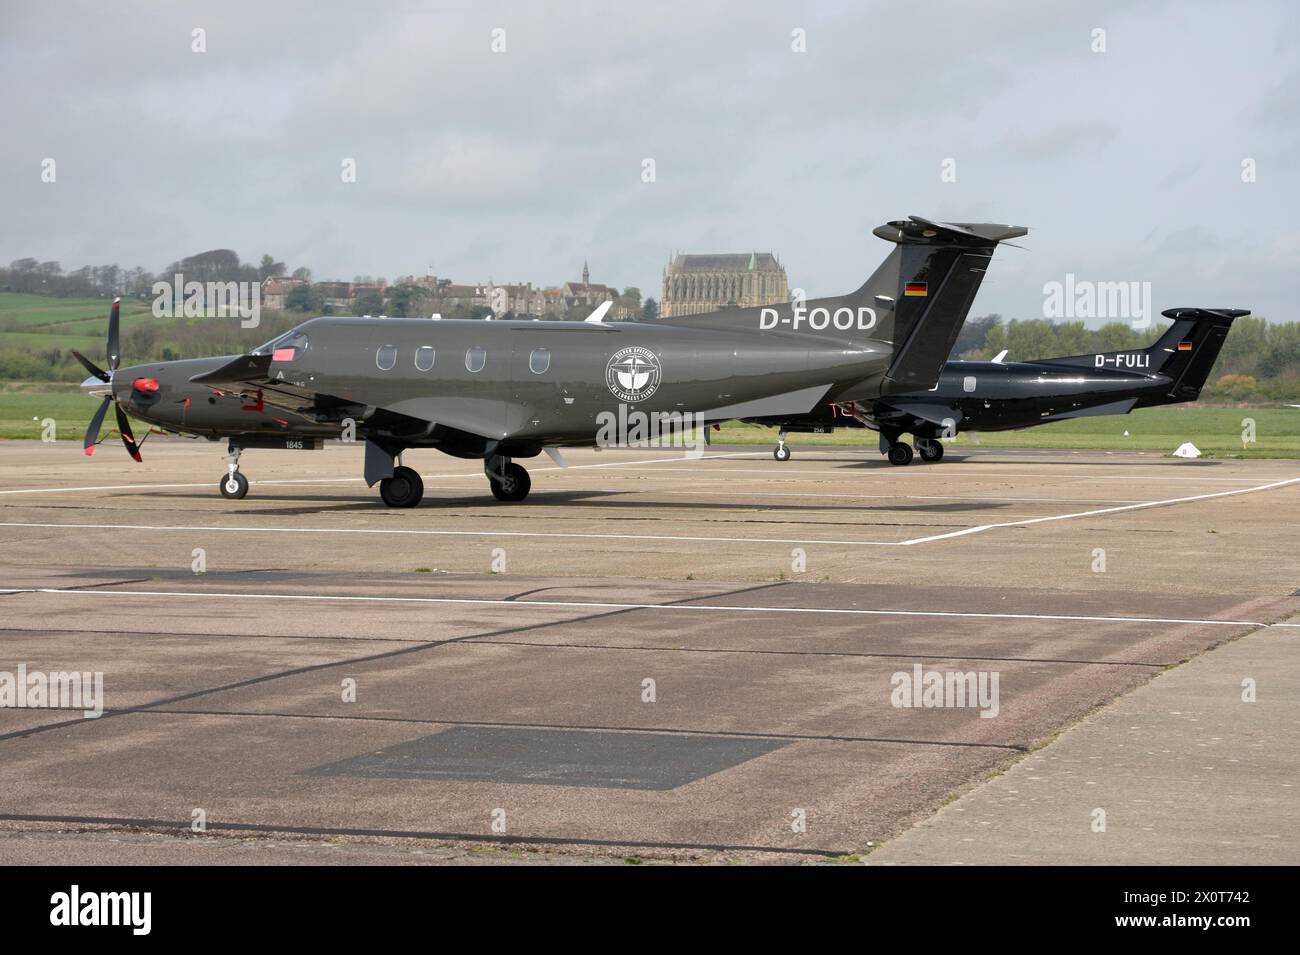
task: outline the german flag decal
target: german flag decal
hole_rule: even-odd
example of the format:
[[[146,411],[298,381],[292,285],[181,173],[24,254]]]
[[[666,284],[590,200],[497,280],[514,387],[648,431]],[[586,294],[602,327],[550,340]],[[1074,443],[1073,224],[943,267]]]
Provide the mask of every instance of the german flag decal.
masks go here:
[[[1177,351],[1182,352],[1188,352],[1193,350],[1193,343],[1190,341],[1180,341],[1177,346]]]
[[[906,283],[904,291],[905,297],[924,297],[928,296],[928,283]]]

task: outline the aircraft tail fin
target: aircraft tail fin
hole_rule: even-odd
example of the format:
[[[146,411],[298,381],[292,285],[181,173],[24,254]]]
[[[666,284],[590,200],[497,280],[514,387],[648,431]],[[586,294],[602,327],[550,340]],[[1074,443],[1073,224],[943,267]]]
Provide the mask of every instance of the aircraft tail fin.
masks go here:
[[[1089,354],[1044,360],[1056,365],[1124,371],[1170,379],[1171,383],[1166,395],[1168,402],[1196,400],[1219,354],[1233,321],[1251,313],[1245,309],[1203,308],[1170,308],[1161,313],[1173,322],[1153,345],[1143,348]]]
[[[704,328],[753,329],[758,332],[807,337],[822,343],[893,352],[880,388],[884,394],[930,389],[937,382],[999,242],[1028,234],[1025,227],[986,223],[939,223],[913,216],[905,220],[892,221],[873,230],[873,234],[896,245],[861,287],[846,295],[765,306],[727,309],[705,314],[667,316],[659,321],[668,324]]]
[[[1235,319],[1251,314],[1249,309],[1199,308],[1172,308],[1161,313],[1174,322],[1148,351],[1152,355],[1151,364],[1153,371],[1172,379],[1169,396],[1172,401],[1196,400],[1221,350],[1232,323]]]
[[[856,295],[882,312],[880,327],[871,337],[891,342],[895,354],[881,387],[882,395],[928,389],[934,385],[948,359],[999,242],[1028,234],[1025,227],[984,223],[938,223],[913,216],[905,221],[894,221],[873,229],[873,234],[899,246]]]

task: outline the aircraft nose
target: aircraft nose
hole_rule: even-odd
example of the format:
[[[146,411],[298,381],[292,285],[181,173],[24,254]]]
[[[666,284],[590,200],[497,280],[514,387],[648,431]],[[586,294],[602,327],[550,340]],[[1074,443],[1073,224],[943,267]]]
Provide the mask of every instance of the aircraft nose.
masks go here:
[[[80,385],[79,389],[82,394],[88,396],[103,397],[111,394],[111,383],[105,382],[94,376],[87,377]]]

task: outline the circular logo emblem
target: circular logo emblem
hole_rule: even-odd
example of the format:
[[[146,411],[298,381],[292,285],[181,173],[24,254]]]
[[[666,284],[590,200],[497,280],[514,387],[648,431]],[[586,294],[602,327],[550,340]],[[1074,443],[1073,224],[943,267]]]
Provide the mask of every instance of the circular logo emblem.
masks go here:
[[[648,349],[640,346],[630,346],[617,351],[607,363],[606,382],[611,393],[622,401],[630,403],[645,400],[652,396],[660,384],[662,372],[658,357]]]

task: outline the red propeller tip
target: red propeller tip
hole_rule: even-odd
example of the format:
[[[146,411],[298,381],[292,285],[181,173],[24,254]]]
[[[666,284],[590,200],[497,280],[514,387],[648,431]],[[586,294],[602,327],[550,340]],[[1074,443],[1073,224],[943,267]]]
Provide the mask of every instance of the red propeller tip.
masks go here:
[[[93,454],[95,446],[91,444],[91,446],[85,448],[84,453],[88,456],[94,455]]]

